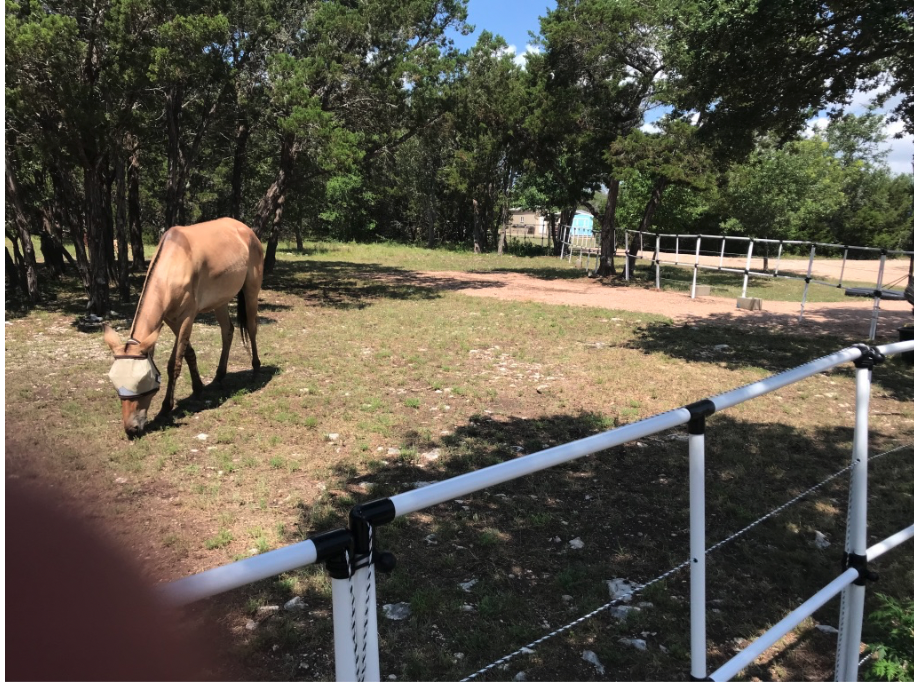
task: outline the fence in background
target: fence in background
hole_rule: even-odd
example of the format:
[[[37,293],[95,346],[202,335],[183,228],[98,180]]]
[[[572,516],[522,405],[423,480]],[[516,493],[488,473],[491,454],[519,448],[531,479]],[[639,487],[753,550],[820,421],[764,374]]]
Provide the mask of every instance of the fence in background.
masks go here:
[[[902,288],[914,278],[914,251],[893,250],[805,241],[761,239],[734,236],[648,233],[626,230],[625,235],[625,279],[630,279],[633,260],[648,260],[655,266],[655,287],[661,289],[661,265],[688,267],[693,269],[691,297],[696,298],[699,270],[710,270],[743,275],[742,296],[746,297],[750,277],[770,279],[778,278],[805,281],[799,316],[800,323],[804,315],[810,284],[843,289],[846,295],[873,298],[873,306],[868,339],[874,340],[878,322],[881,300],[903,300]],[[845,287],[845,270],[855,270],[854,259],[849,256],[866,254],[879,255],[879,265],[874,287]],[[827,250],[841,255],[841,266],[837,282],[823,280],[813,276],[817,248],[821,259],[822,251]],[[809,254],[805,276],[789,272],[781,272],[781,263],[785,248]],[[893,281],[885,282],[886,262],[889,256],[907,256],[909,272]],[[759,244],[766,250],[761,256],[754,248]],[[735,259],[745,260],[742,268],[733,263]],[[727,252],[728,243],[740,252]],[[776,254],[769,253],[776,246]]]
[[[349,514],[349,527],[316,535],[300,543],[188,577],[162,587],[162,595],[174,605],[185,604],[316,562],[326,562],[331,577],[336,675],[338,680],[380,680],[378,643],[375,570],[389,570],[393,565],[392,556],[375,550],[375,530],[393,519],[570,461],[674,428],[688,424],[690,507],[690,559],[647,584],[657,582],[688,564],[691,575],[691,678],[728,681],[775,642],[839,593],[842,597],[835,674],[838,680],[856,679],[866,583],[872,576],[866,565],[887,551],[914,536],[914,524],[867,549],[867,520],[868,415],[873,367],[892,354],[914,352],[914,340],[876,347],[853,346],[735,390],[596,435],[481,469],[387,498],[356,506]],[[723,543],[707,549],[705,537],[705,422],[711,415],[849,362],[856,366],[856,400],[845,559],[840,575],[736,656],[709,675],[706,662],[705,555]],[[529,648],[607,608],[609,604],[533,643]],[[515,655],[517,651],[470,676],[468,681]]]

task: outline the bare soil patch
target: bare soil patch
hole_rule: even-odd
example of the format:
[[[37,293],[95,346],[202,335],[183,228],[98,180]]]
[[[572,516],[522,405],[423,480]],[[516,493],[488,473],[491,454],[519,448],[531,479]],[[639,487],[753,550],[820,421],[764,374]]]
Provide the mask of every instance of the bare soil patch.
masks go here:
[[[428,271],[415,274],[415,282],[473,296],[494,298],[502,300],[533,301],[558,305],[584,306],[664,315],[680,323],[699,323],[722,324],[787,331],[793,334],[838,336],[863,340],[868,334],[873,305],[870,299],[850,299],[845,303],[806,303],[803,322],[799,322],[800,306],[797,302],[763,301],[761,311],[738,310],[733,299],[714,297],[691,298],[684,293],[616,285],[599,279],[550,280],[519,273],[501,271],[482,273]],[[897,340],[897,328],[912,321],[911,306],[904,301],[881,301],[877,337],[880,341]]]

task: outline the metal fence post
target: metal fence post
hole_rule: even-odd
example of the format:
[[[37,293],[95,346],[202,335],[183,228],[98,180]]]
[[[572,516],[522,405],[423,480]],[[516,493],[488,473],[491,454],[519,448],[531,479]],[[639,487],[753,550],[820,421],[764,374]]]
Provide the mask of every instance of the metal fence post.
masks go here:
[[[705,400],[686,406],[692,416],[688,423],[689,443],[690,539],[690,628],[691,678],[695,680],[703,680],[707,678],[706,607],[706,556],[705,513],[705,421],[707,416],[714,413],[715,407],[711,400]]]
[[[812,245],[810,249],[810,253],[807,272],[801,305],[801,309],[798,321],[798,323],[802,322],[805,310],[812,270],[815,253],[815,245]]]
[[[880,303],[882,292],[882,286],[886,257],[886,250],[882,249],[876,287],[874,291],[874,298],[873,309],[870,328],[868,339],[871,341],[875,339],[875,334],[878,322]]]
[[[749,272],[751,269],[751,261],[753,252],[754,240],[750,238],[749,245],[747,255],[746,267],[744,277],[743,287],[742,292],[742,297],[745,298],[747,294],[747,289],[749,276]]]
[[[696,244],[696,250],[695,263],[693,271],[693,278],[691,296],[692,300],[696,298],[697,276],[699,265],[700,252],[701,240],[701,236],[698,236]]]
[[[629,264],[629,234],[627,229],[625,232],[625,252],[624,256],[625,262],[625,280],[628,281],[630,280]]]
[[[873,366],[883,361],[884,357],[877,349],[861,345],[862,356],[855,361],[856,379],[855,429],[853,444],[851,478],[849,487],[848,514],[843,570],[852,567],[858,569],[859,577],[842,591],[835,675],[836,682],[857,679],[866,580],[873,578],[866,566],[868,435],[868,414]]]

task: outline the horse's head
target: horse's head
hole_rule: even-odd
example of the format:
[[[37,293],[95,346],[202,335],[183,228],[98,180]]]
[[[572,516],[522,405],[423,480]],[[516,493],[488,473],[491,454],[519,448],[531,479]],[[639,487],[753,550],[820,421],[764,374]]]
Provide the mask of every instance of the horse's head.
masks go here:
[[[141,342],[131,338],[126,343],[122,343],[117,333],[105,324],[103,338],[114,354],[114,362],[109,373],[109,377],[116,390],[121,401],[123,425],[128,438],[135,438],[141,434],[147,424],[147,412],[153,397],[160,387],[160,374],[153,360],[155,345],[159,331],[155,331]]]

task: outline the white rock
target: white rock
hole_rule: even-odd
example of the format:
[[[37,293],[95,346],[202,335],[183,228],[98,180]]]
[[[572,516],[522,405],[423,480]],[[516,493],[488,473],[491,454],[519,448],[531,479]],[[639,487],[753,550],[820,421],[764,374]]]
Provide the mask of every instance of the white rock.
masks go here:
[[[730,346],[727,344],[718,344],[712,348],[716,351],[721,351],[730,349]]]
[[[825,535],[818,531],[815,531],[815,538],[814,543],[816,547],[823,550],[830,546],[830,542],[826,539]]]
[[[304,610],[307,606],[302,600],[301,596],[296,596],[290,600],[285,603],[283,608],[287,611],[297,611]]]
[[[584,545],[583,541],[579,538],[575,538],[568,543],[572,549],[583,549]]]
[[[334,442],[339,440],[339,434],[337,433],[328,433],[327,436],[328,440]]]
[[[440,450],[436,448],[430,451],[421,454],[422,458],[428,461],[433,461],[437,460],[440,456]]]
[[[606,581],[610,595],[614,599],[621,599],[626,602],[630,602],[634,590],[642,586],[626,579],[618,578]]]
[[[401,454],[400,448],[390,447],[387,450],[388,457],[389,456],[397,456]]]
[[[596,667],[597,671],[601,675],[605,673],[605,668],[600,661],[598,657],[594,652],[589,650],[585,650],[582,655],[582,659],[592,664]]]
[[[562,595],[562,601],[565,603],[570,603],[573,601],[573,597],[570,595],[565,594],[567,595]]]
[[[467,604],[463,604],[460,608],[461,611],[466,612],[473,612],[475,609],[473,605]]]
[[[393,604],[386,604],[382,606],[382,609],[385,617],[391,620],[403,620],[407,618],[411,615],[410,605],[404,602]]]
[[[825,624],[816,624],[816,629],[824,633],[829,634],[837,634],[840,632],[835,628]]]
[[[257,608],[257,614],[261,616],[267,615],[271,615],[278,612],[280,607],[277,605],[267,605]]]
[[[436,534],[429,534],[424,538],[424,542],[429,545],[434,545],[438,544]]]
[[[475,584],[477,584],[478,580],[474,578],[466,582],[458,584],[464,592],[469,592]]]
[[[634,612],[640,612],[641,609],[637,607],[628,605],[610,607],[610,614],[618,620],[625,620]]]
[[[204,433],[199,434],[194,437],[198,440],[202,441],[206,441],[208,438],[208,434]]]
[[[119,477],[115,479],[115,482],[119,484],[123,484],[127,483],[127,478],[123,477]]]
[[[459,661],[463,659],[465,656],[465,654],[459,652],[454,654],[454,657],[455,661]]]
[[[532,655],[535,653],[533,649],[526,647],[524,647],[520,649],[520,653],[524,654],[525,655]]]
[[[248,620],[245,625],[245,628],[250,631],[252,631],[258,627],[258,623],[253,620]]]
[[[621,638],[617,641],[625,645],[630,646],[642,651],[647,651],[647,645],[646,641],[642,639],[638,639]]]
[[[525,682],[527,679],[525,672],[521,671],[516,674],[513,679],[518,682]]]

